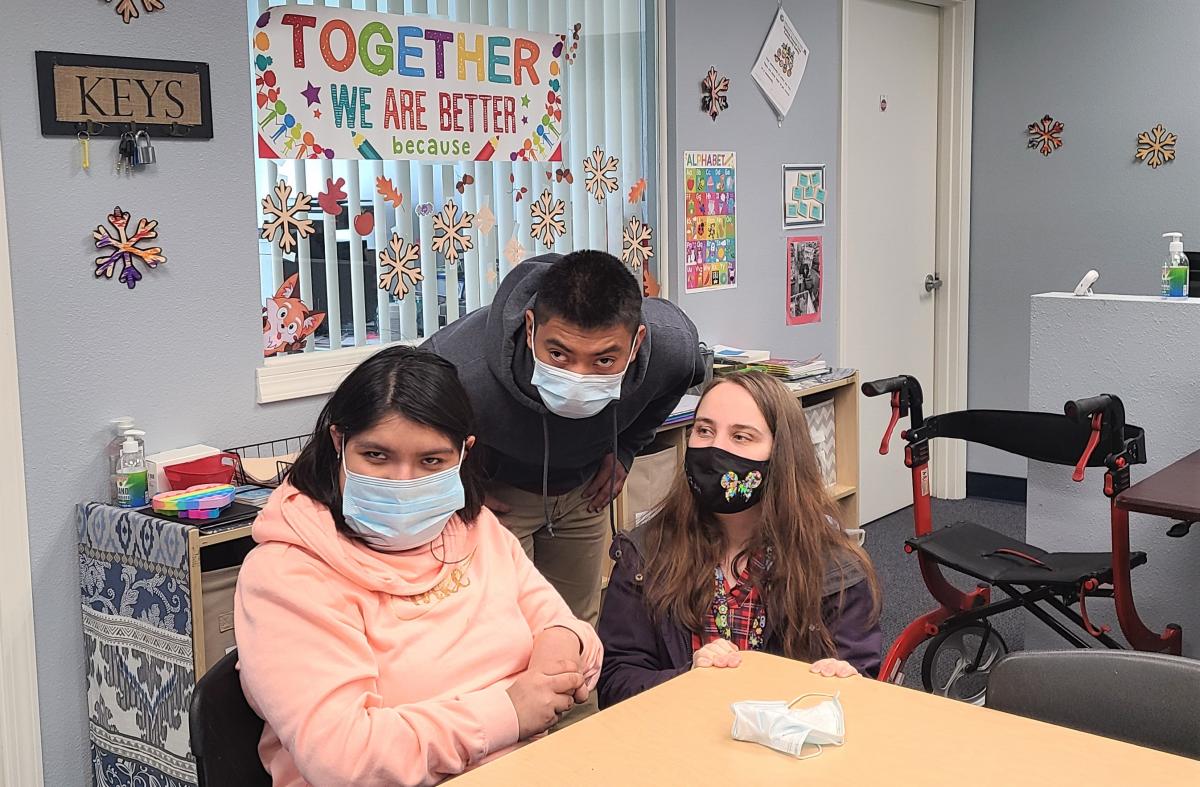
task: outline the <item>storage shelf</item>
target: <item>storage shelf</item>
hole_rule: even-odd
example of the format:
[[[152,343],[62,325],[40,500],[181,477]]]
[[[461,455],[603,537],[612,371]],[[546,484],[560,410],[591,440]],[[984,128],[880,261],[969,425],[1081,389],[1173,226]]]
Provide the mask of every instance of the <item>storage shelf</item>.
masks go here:
[[[857,492],[857,487],[849,484],[836,484],[829,489],[831,494],[835,500],[842,500],[849,497]]]

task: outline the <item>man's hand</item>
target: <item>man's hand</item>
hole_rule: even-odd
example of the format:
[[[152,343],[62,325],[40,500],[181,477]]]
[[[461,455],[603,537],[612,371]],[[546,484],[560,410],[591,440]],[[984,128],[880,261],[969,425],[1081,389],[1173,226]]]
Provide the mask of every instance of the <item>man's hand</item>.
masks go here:
[[[858,671],[846,661],[830,658],[817,661],[810,666],[810,672],[819,674],[825,677],[833,677],[846,678],[859,675]]]
[[[718,639],[705,645],[693,654],[693,668],[706,668],[710,667],[723,668],[732,668],[740,665],[742,657],[736,645],[726,639]]]
[[[595,475],[584,491],[583,496],[590,501],[586,509],[591,513],[603,510],[621,491],[628,473],[621,463],[613,454],[609,453],[604,456]]]
[[[562,626],[553,626],[543,631],[535,639],[527,671],[553,676],[562,674],[582,672],[581,659],[582,642],[574,632]],[[586,701],[589,694],[586,685],[582,685],[572,692],[574,701],[580,703]]]

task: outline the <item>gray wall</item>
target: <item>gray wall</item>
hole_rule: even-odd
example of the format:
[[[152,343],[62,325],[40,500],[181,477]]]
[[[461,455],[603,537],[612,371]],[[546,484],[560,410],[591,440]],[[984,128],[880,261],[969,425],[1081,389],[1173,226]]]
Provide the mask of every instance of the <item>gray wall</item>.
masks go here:
[[[263,407],[255,404],[254,371],[260,362],[258,277],[250,116],[246,108],[249,68],[244,38],[245,10],[243,3],[176,4],[124,26],[106,4],[80,5],[71,0],[9,2],[0,34],[0,120],[10,237],[30,523],[30,540],[46,784],[84,785],[89,769],[73,505],[105,494],[104,444],[108,419],[130,413],[147,430],[149,450],[201,442],[223,445],[267,439],[309,429],[320,399]],[[730,149],[738,152],[739,289],[679,297],[707,340],[765,348],[795,356],[820,352],[835,363],[840,25],[839,0],[790,0],[785,5],[813,53],[792,113],[781,129],[748,74],[776,6],[767,0],[736,4],[707,1],[668,4],[668,103],[671,272],[678,275],[681,157],[686,149]],[[157,141],[158,165],[133,177],[116,178],[111,169],[115,140],[94,141],[91,172],[81,172],[74,139],[41,137],[37,124],[34,49],[199,60],[210,63],[216,138],[208,142]],[[782,163],[827,163],[830,225],[807,234],[824,235],[827,272],[823,323],[789,329],[784,320],[785,235],[777,219]],[[117,203],[136,217],[156,217],[167,263],[129,292],[115,281],[93,280],[90,232]],[[715,124],[699,111],[699,82],[710,63],[733,78],[729,109]],[[151,359],[171,354],[181,359],[168,371]]]
[[[1033,408],[1059,411],[1066,400],[1109,391],[1121,395],[1129,422],[1145,428],[1149,463],[1132,468],[1134,483],[1200,447],[1200,425],[1194,415],[1200,411],[1200,358],[1194,350],[1200,343],[1200,300],[1169,302],[1153,297],[1139,300],[1040,296],[1032,298],[1031,351],[1029,399]],[[1161,631],[1168,622],[1184,627],[1184,655],[1200,656],[1200,610],[1194,602],[1200,592],[1200,537],[1175,539],[1165,536],[1171,520],[1131,514],[1131,548],[1148,552],[1148,563],[1132,572],[1137,610],[1151,630]],[[1090,468],[1084,484],[1071,482],[1071,468],[1030,463],[1027,518],[1028,541],[1046,550],[1107,552],[1110,548],[1108,500],[1102,495],[1103,472]],[[1026,648],[1061,647],[1066,643],[1035,620],[1027,624]],[[1098,624],[1107,623],[1119,632],[1111,602],[1100,600],[1088,607]],[[1114,324],[1126,328],[1119,333],[1110,329]]]
[[[1141,0],[1135,3],[1087,0],[978,0],[976,19],[971,262],[969,406],[1024,409],[1028,404],[1029,296],[1037,292],[1072,289],[1089,267],[1101,272],[1097,292],[1140,294],[1157,293],[1159,267],[1166,252],[1163,231],[1183,231],[1186,248],[1200,248],[1200,215],[1196,202],[1200,165],[1200,83],[1191,64],[1200,17],[1200,3],[1165,0]],[[1179,135],[1178,159],[1155,170],[1133,160],[1137,134],[1160,122]],[[1047,113],[1065,122],[1064,146],[1047,158],[1025,147],[1024,127]],[[982,449],[968,454],[971,471],[1024,476],[1025,463]]]
[[[263,408],[255,404],[254,370],[261,362],[259,280],[253,216],[255,207],[244,3],[173,3],[126,26],[105,3],[21,0],[6,3],[0,39],[0,136],[3,142],[28,497],[38,674],[46,784],[66,787],[88,783],[85,698],[74,504],[105,495],[104,445],[108,419],[130,413],[147,432],[149,450],[205,442],[219,446],[266,439],[310,429],[319,399]],[[81,172],[75,139],[40,137],[33,53],[37,49],[196,60],[210,63],[216,137],[211,141],[157,141],[158,165],[132,177],[117,177],[111,172],[115,140],[94,140],[90,173]],[[117,203],[136,217],[157,217],[167,265],[149,273],[132,293],[116,281],[93,279],[90,232]]]
[[[792,110],[781,127],[749,74],[778,4],[769,0],[689,0],[669,1],[666,21],[668,34],[667,146],[671,257],[671,294],[697,324],[702,340],[745,347],[762,348],[787,357],[806,357],[821,352],[831,364],[837,361],[838,246],[837,241],[839,183],[837,169],[840,116],[841,5],[839,0],[787,0],[782,4],[812,52]],[[683,230],[682,155],[687,150],[731,150],[737,153],[737,289],[684,295],[682,276]],[[825,276],[821,324],[788,327],[785,317],[787,235],[823,235]],[[825,163],[828,188],[826,227],[814,230],[785,232],[780,221],[781,165],[785,163]],[[714,121],[700,111],[700,84],[710,65],[731,79],[728,108]]]

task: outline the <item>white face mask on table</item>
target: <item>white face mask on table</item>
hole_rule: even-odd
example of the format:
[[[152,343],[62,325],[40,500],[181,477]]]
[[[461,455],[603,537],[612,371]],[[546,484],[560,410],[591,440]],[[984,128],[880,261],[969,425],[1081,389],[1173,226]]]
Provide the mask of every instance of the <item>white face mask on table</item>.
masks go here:
[[[735,717],[731,733],[734,739],[760,744],[800,759],[817,756],[824,745],[842,746],[845,737],[844,713],[837,694],[810,693],[801,696],[790,702],[776,701],[745,701],[731,704]],[[794,704],[809,696],[824,696],[830,698],[810,708],[792,709]],[[802,756],[801,751],[805,744],[818,746],[818,752]]]

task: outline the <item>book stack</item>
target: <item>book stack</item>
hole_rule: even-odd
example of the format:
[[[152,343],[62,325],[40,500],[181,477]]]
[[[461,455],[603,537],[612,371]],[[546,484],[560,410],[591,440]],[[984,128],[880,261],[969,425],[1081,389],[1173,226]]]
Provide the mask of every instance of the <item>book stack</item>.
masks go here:
[[[694,419],[696,409],[698,405],[700,397],[696,395],[689,394],[685,394],[665,421],[662,426],[667,427],[690,421]]]
[[[757,369],[787,381],[793,381],[811,377],[816,377],[827,373],[829,369],[828,364],[818,356],[807,360],[796,360],[776,358],[769,358],[761,362],[753,364],[748,368]]]

